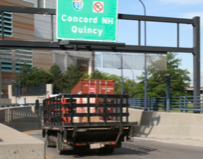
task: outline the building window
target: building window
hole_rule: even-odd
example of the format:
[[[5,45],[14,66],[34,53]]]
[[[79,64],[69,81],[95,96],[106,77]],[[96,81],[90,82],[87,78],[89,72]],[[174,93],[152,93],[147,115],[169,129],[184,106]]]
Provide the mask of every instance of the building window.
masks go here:
[[[12,50],[10,49],[0,49],[0,55],[1,69],[2,72],[11,72],[13,71],[12,66]]]
[[[18,49],[16,50],[15,51],[15,66],[16,72],[20,72],[21,65],[26,64],[32,66],[33,66],[33,50],[27,49]]]
[[[3,32],[4,30],[4,36],[10,37],[14,36],[12,34],[13,30],[12,23],[12,13],[8,12],[4,12],[4,19],[3,24],[4,22],[4,27]],[[2,35],[2,16],[0,13],[0,35]]]
[[[12,68],[12,62],[1,62],[1,71],[4,72],[12,72],[13,71]]]

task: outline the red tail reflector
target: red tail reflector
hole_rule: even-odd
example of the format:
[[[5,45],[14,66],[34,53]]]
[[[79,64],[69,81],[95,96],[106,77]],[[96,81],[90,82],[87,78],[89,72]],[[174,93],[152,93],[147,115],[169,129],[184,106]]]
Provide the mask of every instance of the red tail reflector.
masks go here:
[[[115,145],[116,145],[116,142],[113,142],[110,144]]]
[[[75,146],[85,146],[87,144],[85,143],[75,143]]]

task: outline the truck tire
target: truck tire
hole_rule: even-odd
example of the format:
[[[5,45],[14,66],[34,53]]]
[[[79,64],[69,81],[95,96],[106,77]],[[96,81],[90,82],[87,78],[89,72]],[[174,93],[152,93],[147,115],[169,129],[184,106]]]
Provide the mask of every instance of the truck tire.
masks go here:
[[[63,153],[62,148],[62,143],[61,134],[59,131],[57,134],[57,138],[56,147],[58,154],[61,155]]]
[[[46,147],[52,147],[57,145],[53,142],[51,140],[50,142],[49,136],[47,133],[45,136],[45,143]]]
[[[45,143],[46,147],[50,147],[51,145],[51,140],[50,142],[49,137],[47,133],[45,136]]]
[[[114,152],[114,148],[102,148],[98,150],[100,151],[99,152],[103,154],[110,154]]]

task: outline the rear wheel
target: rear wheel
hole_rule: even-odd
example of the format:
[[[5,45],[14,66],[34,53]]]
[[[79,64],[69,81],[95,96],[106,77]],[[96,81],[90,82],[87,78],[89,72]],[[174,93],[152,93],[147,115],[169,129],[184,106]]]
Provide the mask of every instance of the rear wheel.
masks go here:
[[[58,154],[61,155],[63,153],[62,148],[62,141],[61,134],[59,131],[57,134],[57,138],[56,147]]]
[[[54,146],[53,142],[49,140],[49,135],[47,133],[45,136],[45,143],[46,147],[49,147]]]
[[[110,154],[114,152],[114,148],[102,148],[98,150],[100,151],[99,152],[103,154]]]

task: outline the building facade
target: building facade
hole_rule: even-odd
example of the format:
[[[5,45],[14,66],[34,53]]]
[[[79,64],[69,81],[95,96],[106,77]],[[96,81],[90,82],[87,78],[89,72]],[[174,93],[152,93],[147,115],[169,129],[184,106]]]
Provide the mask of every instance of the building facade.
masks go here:
[[[22,63],[28,64],[34,67],[43,68],[47,70],[55,63],[60,66],[61,70],[65,71],[70,64],[76,63],[80,65],[82,70],[83,71],[90,74],[93,70],[94,62],[94,52],[78,52],[70,51],[50,50],[28,49],[19,49],[7,48],[5,49],[0,49],[0,90],[1,94],[4,98],[8,97],[8,85],[12,84],[20,70],[20,67]],[[4,40],[12,40],[31,41],[52,41],[52,28],[55,36],[55,16],[53,16],[53,27],[51,25],[51,16],[47,15],[28,14],[20,13],[16,13],[4,12]],[[0,5],[11,6],[27,7],[31,7],[46,6],[46,8],[56,8],[56,0],[49,0],[45,1],[41,0],[1,0]],[[0,25],[0,37],[2,40],[2,26]],[[0,22],[1,24],[2,18],[0,15]],[[58,40],[54,37],[54,41]]]

